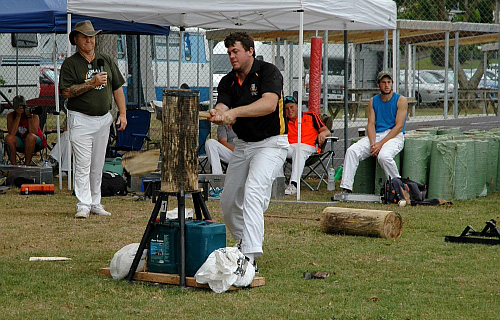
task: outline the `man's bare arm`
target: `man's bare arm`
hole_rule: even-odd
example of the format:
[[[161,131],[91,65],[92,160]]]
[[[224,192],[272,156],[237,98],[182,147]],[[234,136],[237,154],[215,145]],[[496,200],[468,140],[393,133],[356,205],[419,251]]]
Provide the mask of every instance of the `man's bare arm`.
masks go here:
[[[62,95],[65,99],[72,98],[76,97],[95,88],[95,84],[92,84],[96,82],[91,80],[92,81],[88,81],[81,84],[72,85],[71,87],[62,90]]]
[[[91,79],[86,80],[85,83],[72,85],[71,87],[64,89],[60,92],[65,99],[72,98],[79,96],[91,90],[100,85],[107,83],[107,76],[106,72],[102,72],[97,74]]]

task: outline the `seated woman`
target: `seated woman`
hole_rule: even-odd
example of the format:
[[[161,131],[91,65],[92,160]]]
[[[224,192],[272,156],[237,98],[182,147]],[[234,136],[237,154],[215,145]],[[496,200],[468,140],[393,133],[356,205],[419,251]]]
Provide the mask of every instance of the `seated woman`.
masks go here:
[[[5,139],[9,148],[9,154],[10,160],[13,165],[17,165],[16,153],[16,149],[20,149],[25,155],[25,164],[30,166],[32,157],[35,151],[46,147],[47,143],[46,139],[43,135],[40,125],[40,120],[38,115],[30,113],[29,108],[26,108],[26,99],[22,96],[17,96],[13,98],[13,104],[14,110],[7,115],[7,127],[8,133]]]

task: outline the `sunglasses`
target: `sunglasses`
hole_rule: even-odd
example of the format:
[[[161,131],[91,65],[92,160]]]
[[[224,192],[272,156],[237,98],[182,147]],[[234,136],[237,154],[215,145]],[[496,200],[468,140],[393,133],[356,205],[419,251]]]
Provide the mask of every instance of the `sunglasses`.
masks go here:
[[[290,96],[286,96],[285,98],[284,96],[284,101],[285,105],[287,103],[297,103],[297,102],[294,97]]]

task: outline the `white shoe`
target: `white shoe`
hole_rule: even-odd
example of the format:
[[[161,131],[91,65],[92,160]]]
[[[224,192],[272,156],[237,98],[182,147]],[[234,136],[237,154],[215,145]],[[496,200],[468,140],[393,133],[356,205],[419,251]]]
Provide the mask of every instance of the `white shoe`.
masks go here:
[[[94,205],[93,207],[92,205],[90,212],[94,214],[96,214],[102,216],[111,216],[111,213],[105,210],[103,206],[101,205]]]
[[[297,193],[297,188],[292,184],[290,184],[290,186],[289,184],[285,190],[285,195],[292,195]]]
[[[81,207],[83,208],[78,209],[76,215],[75,213],[75,218],[80,219],[85,219],[89,217],[90,213],[89,209],[85,207]]]

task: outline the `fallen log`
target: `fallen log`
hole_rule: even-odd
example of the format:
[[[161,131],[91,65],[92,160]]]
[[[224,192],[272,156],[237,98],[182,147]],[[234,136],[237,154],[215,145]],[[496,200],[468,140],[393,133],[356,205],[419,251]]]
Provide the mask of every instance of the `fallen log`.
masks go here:
[[[402,221],[401,216],[397,213],[392,211],[374,210],[335,207],[327,207],[323,210],[320,222],[321,230],[326,233],[330,233],[354,235],[388,238],[396,238],[400,236],[402,231]]]

